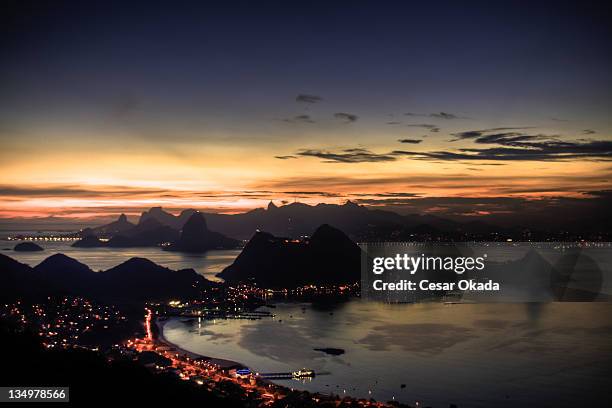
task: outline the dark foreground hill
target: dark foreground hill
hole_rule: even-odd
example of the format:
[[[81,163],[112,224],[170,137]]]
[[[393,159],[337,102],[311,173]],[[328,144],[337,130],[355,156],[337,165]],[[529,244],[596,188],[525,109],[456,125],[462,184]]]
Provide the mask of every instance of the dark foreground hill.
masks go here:
[[[0,254],[0,278],[3,283],[0,289],[0,299],[37,298],[49,295],[64,294],[83,296],[105,301],[126,302],[137,302],[178,298],[194,298],[200,296],[200,290],[214,284],[191,269],[175,271],[161,266],[142,258],[134,258],[106,271],[94,272],[88,266],[62,254],[56,254],[48,258],[33,268]]]
[[[305,284],[327,284],[357,282],[360,278],[361,249],[343,233],[337,229],[326,224],[319,227],[310,239],[302,241],[276,237],[266,232],[258,232],[254,235],[234,262],[221,272],[218,276],[229,282],[247,281],[251,280],[264,287],[292,287]]]
[[[0,254],[0,301],[11,300],[22,297],[32,297],[37,298],[42,296],[46,293],[48,284],[39,274],[34,273],[33,269],[29,266],[21,263],[5,255]]]
[[[105,298],[123,300],[127,299],[138,300],[163,300],[177,298],[194,298],[199,297],[201,289],[214,284],[197,273],[192,269],[185,269],[176,271],[160,266],[145,258],[131,258],[131,259],[100,274],[101,278],[102,294]]]
[[[118,399],[129,406],[150,406],[169,405],[219,407],[245,407],[250,405],[233,395],[223,396],[216,395],[202,387],[169,374],[155,375],[141,365],[126,358],[119,357],[110,361],[100,354],[91,351],[74,349],[64,350],[44,350],[38,337],[33,333],[19,329],[9,322],[0,320],[0,343],[7,352],[3,354],[3,364],[11,369],[0,370],[0,383],[24,386],[70,386],[70,406],[90,406],[94,400],[101,405],[117,404]]]

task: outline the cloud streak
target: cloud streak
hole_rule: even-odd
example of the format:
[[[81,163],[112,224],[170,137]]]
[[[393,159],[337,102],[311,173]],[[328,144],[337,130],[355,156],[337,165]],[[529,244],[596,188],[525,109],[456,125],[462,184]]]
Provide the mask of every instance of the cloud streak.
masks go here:
[[[566,141],[560,140],[559,135],[529,134],[520,131],[533,128],[531,127],[501,127],[481,130],[471,130],[452,134],[456,138],[450,142],[461,140],[471,140],[476,144],[492,144],[498,146],[487,148],[463,148],[452,151],[417,152],[405,151],[394,151],[390,154],[402,155],[418,159],[451,160],[461,160],[532,161],[564,161],[574,159],[582,159],[602,161],[612,160],[612,141],[602,140],[588,140]]]
[[[334,118],[342,120],[346,123],[350,123],[355,122],[357,121],[359,117],[357,115],[349,113],[343,112],[339,112],[334,114]]]
[[[378,154],[362,148],[353,148],[349,149],[345,149],[338,152],[333,152],[325,150],[313,149],[300,150],[295,155],[306,157],[315,157],[321,159],[325,163],[353,163],[376,162],[383,162],[394,161],[397,159],[394,155]]]
[[[500,127],[487,129],[477,130],[471,130],[455,133],[450,134],[456,138],[450,141],[456,141],[460,140],[477,138],[489,133],[494,132],[498,132],[513,131],[522,130],[533,129],[534,127],[527,126],[529,127]]]
[[[404,114],[405,116],[416,117],[429,117],[437,119],[451,120],[460,119],[470,119],[467,117],[459,116],[455,114],[450,113],[441,111],[442,112],[429,113],[431,114],[418,113],[408,112]]]
[[[406,126],[408,127],[423,128],[435,133],[439,132],[440,130],[441,129],[437,126],[433,124],[421,123],[423,124],[407,124]]]
[[[310,94],[298,94],[296,98],[296,102],[303,103],[312,103],[310,104],[317,103],[323,101],[323,98],[319,96]]]
[[[525,146],[521,148],[511,147],[497,147],[480,149],[466,148],[455,151],[437,151],[427,152],[405,151],[397,150],[387,154],[397,156],[403,156],[416,159],[454,161],[486,160],[491,161],[564,161],[577,159],[601,161],[607,161],[612,160],[612,141],[576,142],[558,142],[552,141],[527,143],[506,141],[506,145]]]
[[[315,123],[315,122],[310,115],[302,114],[301,115],[297,115],[291,118],[289,118],[283,119],[284,122],[291,123],[306,123],[310,124]]]

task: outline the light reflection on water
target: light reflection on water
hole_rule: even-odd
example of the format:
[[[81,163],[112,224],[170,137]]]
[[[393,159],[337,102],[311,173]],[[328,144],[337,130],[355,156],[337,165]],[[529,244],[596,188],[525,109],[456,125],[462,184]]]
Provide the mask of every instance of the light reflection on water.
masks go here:
[[[165,267],[175,270],[192,268],[210,280],[220,280],[214,276],[230,264],[231,264],[240,252],[240,249],[232,250],[215,250],[209,251],[204,254],[189,254],[165,251],[154,247],[124,248],[74,248],[70,246],[73,242],[38,242],[46,250],[38,252],[16,252],[12,250],[16,242],[2,241],[0,245],[1,253],[28,265],[34,266],[53,254],[62,253],[75,259],[87,265],[92,269],[96,271],[109,269],[133,257],[143,257]]]
[[[389,305],[356,300],[330,310],[295,304],[280,304],[271,311],[277,315],[274,319],[250,320],[219,320],[190,324],[174,318],[165,325],[164,334],[169,341],[193,352],[242,362],[254,370],[264,372],[284,372],[306,367],[326,374],[315,377],[312,382],[277,381],[291,387],[308,390],[365,397],[388,400],[395,396],[396,400],[412,404],[416,401],[440,407],[455,403],[461,406],[502,406],[515,407],[521,404],[545,406],[580,406],[591,399],[600,402],[607,398],[612,376],[612,303],[496,304],[445,305],[436,303]],[[345,355],[331,356],[312,349],[322,347],[343,348]]]

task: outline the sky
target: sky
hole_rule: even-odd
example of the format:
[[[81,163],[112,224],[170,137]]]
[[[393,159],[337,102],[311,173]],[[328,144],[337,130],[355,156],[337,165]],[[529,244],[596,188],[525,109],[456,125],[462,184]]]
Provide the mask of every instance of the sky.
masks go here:
[[[407,213],[428,213],[444,216],[508,215],[532,207],[601,200],[609,195],[612,166],[612,69],[610,12],[590,2],[319,2],[225,2],[215,5],[199,2],[48,2],[8,1],[0,27],[0,220],[20,220],[49,217],[82,220],[110,218],[122,212],[134,215],[147,208],[160,205],[167,209],[196,208],[215,212],[236,213],[264,206],[269,202],[343,203],[348,199],[364,205]]]

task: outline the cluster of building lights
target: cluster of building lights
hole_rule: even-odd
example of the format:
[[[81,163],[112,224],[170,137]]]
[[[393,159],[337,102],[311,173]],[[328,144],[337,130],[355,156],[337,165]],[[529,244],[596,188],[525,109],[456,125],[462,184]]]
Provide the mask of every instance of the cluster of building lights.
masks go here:
[[[75,241],[81,239],[77,237],[68,236],[70,237],[64,236],[34,236],[14,237],[10,236],[6,238],[9,241],[45,241],[50,242]]]
[[[107,330],[113,325],[126,320],[122,314],[112,306],[100,305],[80,297],[65,297],[55,298],[49,297],[45,303],[29,304],[18,301],[14,303],[0,305],[0,316],[17,322],[24,326],[27,325],[37,330],[43,345],[47,348],[67,348],[77,346],[84,347],[81,341],[82,334],[96,330]]]

